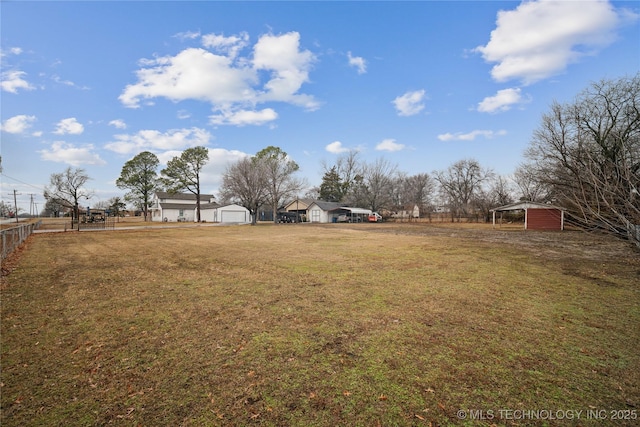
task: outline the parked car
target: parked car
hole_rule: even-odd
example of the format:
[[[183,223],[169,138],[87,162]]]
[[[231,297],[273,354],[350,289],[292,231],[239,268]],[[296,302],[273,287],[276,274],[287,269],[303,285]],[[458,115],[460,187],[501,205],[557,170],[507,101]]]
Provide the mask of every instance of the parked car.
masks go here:
[[[278,212],[277,217],[279,223],[294,223],[299,222],[299,214],[298,214],[294,212]]]
[[[371,222],[382,222],[382,216],[376,212],[374,212],[368,216],[368,221]]]
[[[339,214],[337,218],[337,222],[350,222],[350,217],[346,214]]]

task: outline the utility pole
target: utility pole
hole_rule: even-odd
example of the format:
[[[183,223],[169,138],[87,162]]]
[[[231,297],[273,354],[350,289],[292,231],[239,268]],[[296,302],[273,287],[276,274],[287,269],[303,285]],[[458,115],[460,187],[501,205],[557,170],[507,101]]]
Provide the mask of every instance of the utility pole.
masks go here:
[[[16,223],[19,223],[18,215],[17,200],[16,196],[19,195],[21,195],[21,193],[17,193],[15,189],[13,190],[14,202],[14,207],[15,209],[14,214],[16,219]]]

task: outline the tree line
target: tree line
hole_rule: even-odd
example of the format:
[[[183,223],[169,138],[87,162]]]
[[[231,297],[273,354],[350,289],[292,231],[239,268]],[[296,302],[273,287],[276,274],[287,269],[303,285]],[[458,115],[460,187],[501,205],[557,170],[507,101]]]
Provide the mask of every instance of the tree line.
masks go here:
[[[361,160],[356,150],[340,155],[333,164],[323,163],[323,176],[320,186],[309,189],[304,179],[296,177],[299,167],[281,148],[271,146],[227,166],[218,195],[220,203],[236,203],[248,209],[255,223],[260,208],[270,206],[275,221],[277,208],[308,190],[301,197],[341,203],[348,206],[393,212],[418,206],[422,212],[447,211],[453,220],[471,216],[488,217],[490,209],[517,201],[530,201],[555,204],[566,208],[569,220],[586,230],[602,230],[640,244],[640,74],[630,77],[595,82],[577,95],[573,101],[563,104],[554,102],[534,132],[523,162],[510,177],[497,174],[474,159],[462,159],[442,170],[409,175],[399,170],[397,166],[382,158],[370,163]],[[153,193],[157,191],[190,192],[196,196],[196,219],[200,222],[200,174],[209,159],[206,147],[194,147],[173,158],[158,175],[159,158],[147,150],[126,162],[116,183],[119,188],[128,190],[123,200],[143,211],[146,221]],[[84,187],[89,177],[83,169],[68,168],[65,172],[51,175],[51,184],[45,190],[46,210],[54,212],[56,207],[71,209],[77,217],[79,200],[92,197]],[[124,201],[115,197],[114,210],[121,208]]]

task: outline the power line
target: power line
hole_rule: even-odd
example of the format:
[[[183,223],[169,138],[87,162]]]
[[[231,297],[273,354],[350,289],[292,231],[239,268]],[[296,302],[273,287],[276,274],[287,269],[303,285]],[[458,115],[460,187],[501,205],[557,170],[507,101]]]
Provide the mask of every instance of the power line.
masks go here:
[[[39,187],[35,185],[22,181],[16,178],[14,178],[3,173],[0,173],[1,176],[8,178],[12,180],[31,187],[38,190],[43,192],[44,190],[44,188],[43,187]]]

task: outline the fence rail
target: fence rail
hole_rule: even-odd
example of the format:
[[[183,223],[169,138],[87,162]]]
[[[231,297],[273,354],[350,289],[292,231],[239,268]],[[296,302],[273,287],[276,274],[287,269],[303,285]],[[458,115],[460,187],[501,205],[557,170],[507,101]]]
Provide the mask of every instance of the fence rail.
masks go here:
[[[21,244],[25,241],[28,236],[32,234],[34,230],[38,229],[41,225],[41,221],[31,223],[21,224],[11,228],[1,230],[2,249],[1,258],[3,260],[17,248]]]

